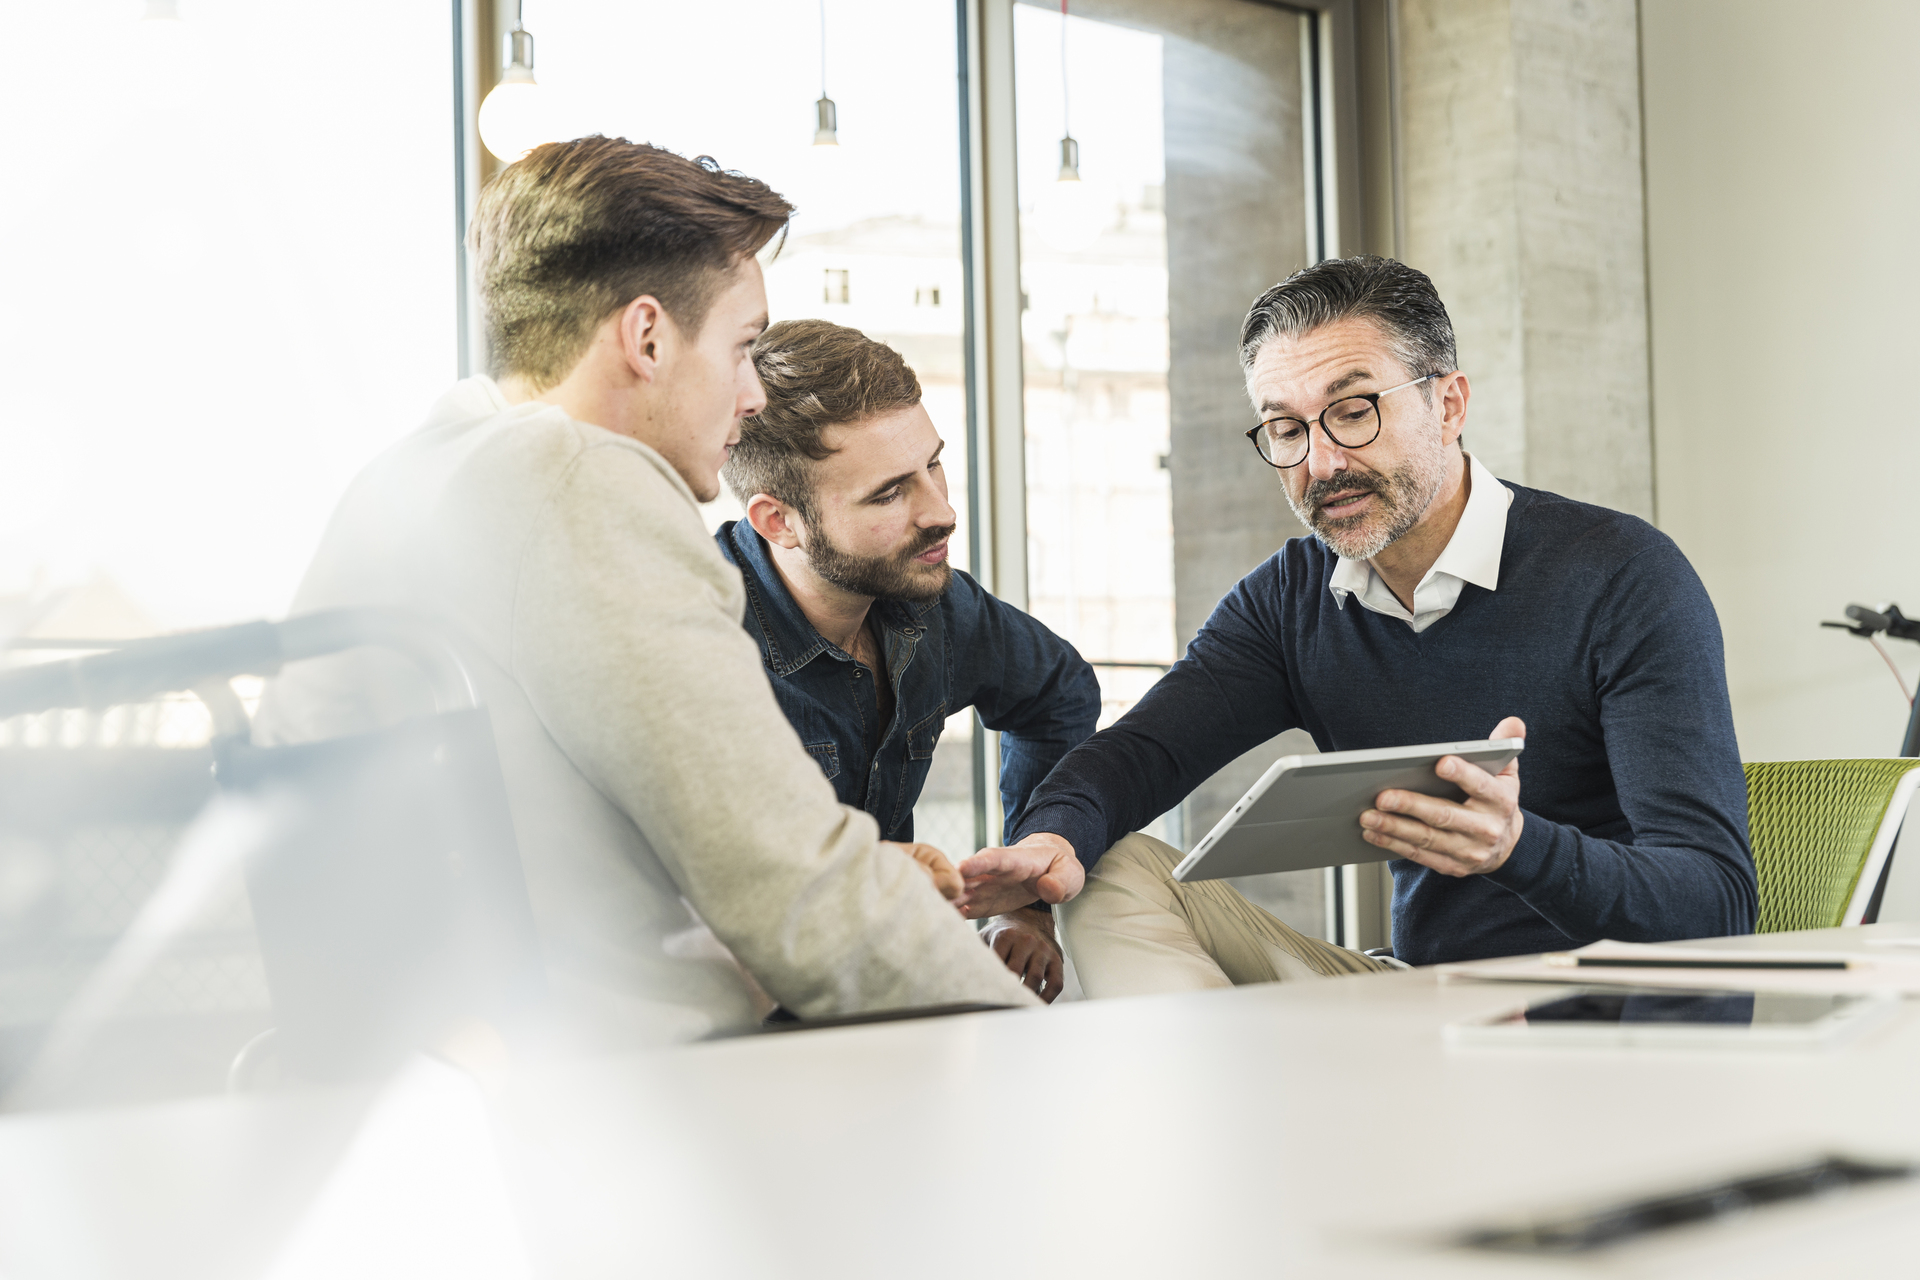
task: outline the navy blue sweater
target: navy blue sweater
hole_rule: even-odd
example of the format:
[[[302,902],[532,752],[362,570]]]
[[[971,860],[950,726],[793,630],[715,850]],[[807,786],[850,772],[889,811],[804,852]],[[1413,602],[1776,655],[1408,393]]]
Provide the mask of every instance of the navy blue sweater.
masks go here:
[[[1288,728],[1305,728],[1323,751],[1485,738],[1505,715],[1519,715],[1529,727],[1520,769],[1524,830],[1506,863],[1488,875],[1456,878],[1396,859],[1393,913],[1395,954],[1415,964],[1554,950],[1605,938],[1648,942],[1751,932],[1757,913],[1755,877],[1747,841],[1745,787],[1732,726],[1718,621],[1697,575],[1671,540],[1638,518],[1510,484],[1516,495],[1509,510],[1497,592],[1466,584],[1454,610],[1421,633],[1350,600],[1340,608],[1328,588],[1337,560],[1316,538],[1293,539],[1225,596],[1184,656],[1129,714],[1070,753],[1036,791],[1012,839],[1040,830],[1066,837],[1089,866],[1115,841],[1170,808],[1226,763]]]

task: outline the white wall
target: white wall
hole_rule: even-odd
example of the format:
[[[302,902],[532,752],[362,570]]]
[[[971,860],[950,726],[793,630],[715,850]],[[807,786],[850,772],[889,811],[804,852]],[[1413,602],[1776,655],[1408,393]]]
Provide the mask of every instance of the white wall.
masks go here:
[[[1894,755],[1907,715],[1890,674],[1864,641],[1816,626],[1848,603],[1892,599],[1920,614],[1920,81],[1911,58],[1920,41],[1920,5],[1904,0],[1809,4],[1802,0],[1641,0],[1657,519],[1693,560],[1715,601],[1727,639],[1729,680],[1744,759]],[[1920,649],[1889,644],[1912,684]]]

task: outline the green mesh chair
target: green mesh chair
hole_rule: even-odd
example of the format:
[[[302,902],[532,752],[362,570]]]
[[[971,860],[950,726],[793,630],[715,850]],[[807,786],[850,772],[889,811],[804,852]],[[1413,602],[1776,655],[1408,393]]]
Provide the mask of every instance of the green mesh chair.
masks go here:
[[[1759,919],[1756,932],[1766,933],[1861,924],[1877,906],[1877,890],[1916,788],[1920,786],[1920,759],[1894,758],[1746,763],[1750,834],[1758,881]]]

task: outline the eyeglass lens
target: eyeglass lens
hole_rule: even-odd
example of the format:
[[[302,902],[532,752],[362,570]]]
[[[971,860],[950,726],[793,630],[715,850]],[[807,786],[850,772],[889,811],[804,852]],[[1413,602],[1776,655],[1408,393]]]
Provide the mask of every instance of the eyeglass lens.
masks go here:
[[[1376,406],[1368,398],[1356,397],[1333,403],[1321,415],[1320,420],[1328,435],[1342,449],[1358,449],[1371,443],[1380,433],[1380,419]],[[1279,418],[1262,424],[1255,434],[1255,442],[1262,456],[1271,464],[1282,467],[1298,465],[1308,455],[1312,431],[1307,424],[1297,419]]]

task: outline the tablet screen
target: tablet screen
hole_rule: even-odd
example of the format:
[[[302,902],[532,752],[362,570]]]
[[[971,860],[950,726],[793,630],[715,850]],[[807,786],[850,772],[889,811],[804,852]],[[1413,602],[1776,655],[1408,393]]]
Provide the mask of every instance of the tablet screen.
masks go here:
[[[1528,1006],[1503,1020],[1510,1024],[1656,1024],[1672,1026],[1808,1026],[1851,1004],[1857,997],[1825,994],[1680,991],[1668,989],[1614,989],[1585,991]]]

